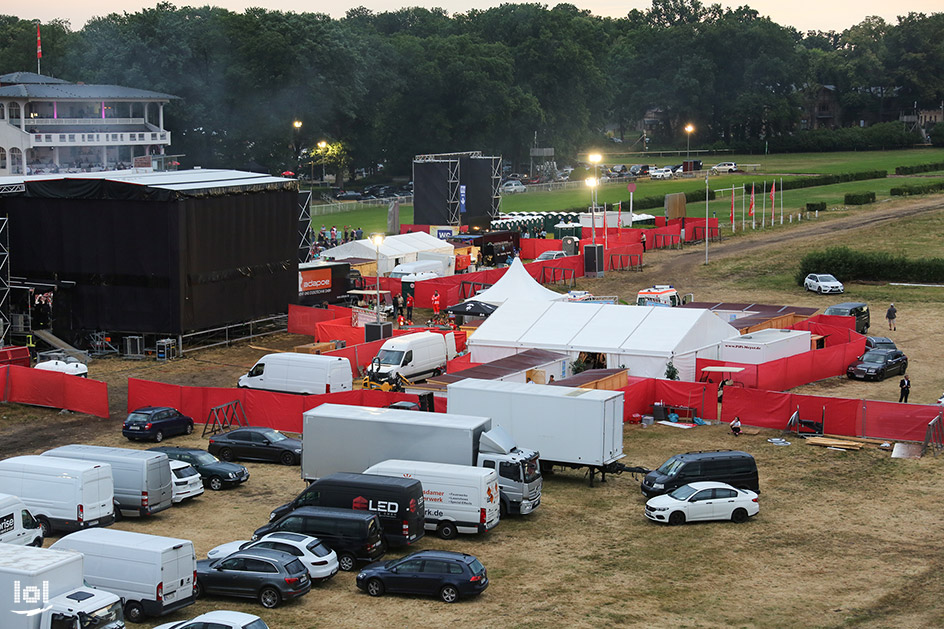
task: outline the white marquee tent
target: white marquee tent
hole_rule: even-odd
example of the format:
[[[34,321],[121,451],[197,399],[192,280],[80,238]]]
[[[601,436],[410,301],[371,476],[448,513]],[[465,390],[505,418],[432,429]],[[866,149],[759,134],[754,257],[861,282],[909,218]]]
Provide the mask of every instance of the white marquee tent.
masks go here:
[[[567,296],[548,289],[536,281],[527,271],[519,258],[515,258],[506,272],[492,286],[469,299],[498,306],[510,299],[524,299],[542,302],[566,300]]]
[[[419,252],[430,252],[448,255],[455,255],[454,246],[447,242],[436,238],[425,232],[411,232],[404,234],[386,236],[379,248],[379,268],[381,273],[389,273],[395,266],[399,264],[417,261]],[[378,254],[377,248],[370,239],[362,239],[349,242],[327,250],[322,253],[323,258],[342,261],[350,258],[370,259],[376,259]]]
[[[678,370],[682,380],[695,381],[695,357],[717,359],[722,340],[738,336],[738,330],[707,310],[640,306],[631,306],[570,302],[542,302],[514,299],[499,307],[468,339],[472,363],[488,362],[534,348],[565,352],[575,361],[582,352],[605,355],[606,368],[628,367],[631,376],[665,378],[666,364],[671,360]]]

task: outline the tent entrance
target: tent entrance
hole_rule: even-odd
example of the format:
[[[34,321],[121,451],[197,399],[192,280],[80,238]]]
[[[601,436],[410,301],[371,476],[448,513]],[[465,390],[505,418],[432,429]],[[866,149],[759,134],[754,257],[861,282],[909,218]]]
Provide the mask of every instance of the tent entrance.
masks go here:
[[[586,369],[607,369],[607,359],[605,353],[585,352],[580,352],[578,356],[578,362],[582,362],[586,365]]]

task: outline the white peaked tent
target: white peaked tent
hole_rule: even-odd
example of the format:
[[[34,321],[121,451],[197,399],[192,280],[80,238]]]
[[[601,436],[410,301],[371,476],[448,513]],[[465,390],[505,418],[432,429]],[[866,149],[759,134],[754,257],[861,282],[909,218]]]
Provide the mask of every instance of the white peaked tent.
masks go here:
[[[565,300],[566,296],[546,288],[536,281],[527,271],[519,258],[515,258],[508,269],[495,284],[469,299],[494,305],[500,306],[510,299],[523,299],[544,302]]]
[[[631,376],[664,378],[667,363],[671,360],[678,370],[682,380],[695,381],[695,357],[717,359],[722,340],[738,336],[738,330],[708,310],[699,309],[612,305],[570,302],[541,302],[522,300],[510,300],[489,317],[468,339],[472,363],[489,362],[534,348],[565,352],[575,361],[582,352],[605,355],[607,368],[627,367]]]
[[[411,232],[404,234],[386,236],[379,248],[379,267],[381,273],[389,273],[395,266],[399,264],[417,261],[419,252],[430,252],[448,255],[455,255],[454,246],[447,242],[436,238],[425,232]],[[378,257],[377,247],[368,238],[349,242],[327,250],[322,253],[324,258],[341,261],[352,258],[369,259],[373,260]]]

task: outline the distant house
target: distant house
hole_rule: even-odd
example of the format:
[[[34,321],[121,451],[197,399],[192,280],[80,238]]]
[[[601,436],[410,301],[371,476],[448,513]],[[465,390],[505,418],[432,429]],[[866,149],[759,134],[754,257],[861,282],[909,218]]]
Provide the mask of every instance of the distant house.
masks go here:
[[[162,154],[171,143],[171,135],[164,127],[163,106],[178,97],[168,94],[121,86],[74,83],[30,72],[18,72],[0,75],[0,176],[62,172],[84,172],[131,168],[136,158]]]
[[[842,127],[842,113],[838,98],[837,90],[834,85],[822,85],[808,93],[809,95],[803,108],[799,126],[800,130],[829,129]]]

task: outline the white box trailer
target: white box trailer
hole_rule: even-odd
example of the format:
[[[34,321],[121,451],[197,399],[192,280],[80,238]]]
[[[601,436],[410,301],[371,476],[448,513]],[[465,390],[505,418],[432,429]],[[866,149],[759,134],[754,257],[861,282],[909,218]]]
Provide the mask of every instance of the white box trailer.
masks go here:
[[[91,627],[98,629],[122,629],[124,625],[120,598],[114,594],[84,585],[83,557],[80,553],[0,543],[0,626],[4,629],[85,629]]]
[[[811,335],[810,331],[775,329],[766,329],[732,338],[722,341],[720,349],[720,360],[745,364],[760,364],[806,352],[811,350]]]
[[[448,410],[455,413],[476,412],[490,417],[510,435],[515,442],[541,453],[541,464],[546,468],[555,465],[590,468],[592,481],[595,470],[604,473],[622,471],[623,467],[618,463],[623,457],[623,392],[487,380],[467,379],[447,385]]]
[[[195,601],[193,593],[196,558],[192,541],[113,529],[86,529],[63,537],[52,545],[50,549],[76,551],[84,556],[84,577],[89,585],[119,595],[123,601],[125,618],[134,622],[142,622],[146,616],[161,616],[191,604]]]

